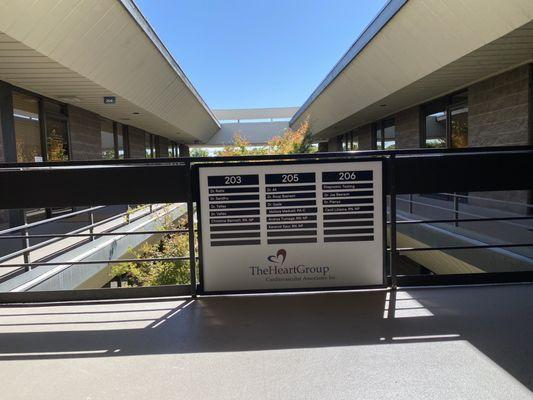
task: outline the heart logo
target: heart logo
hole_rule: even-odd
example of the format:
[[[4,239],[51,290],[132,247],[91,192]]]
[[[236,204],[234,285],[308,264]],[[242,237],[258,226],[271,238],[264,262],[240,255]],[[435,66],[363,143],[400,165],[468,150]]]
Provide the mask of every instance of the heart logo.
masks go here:
[[[282,249],[281,249],[279,250],[278,250],[275,256],[273,255],[267,257],[268,261],[282,265],[284,262],[286,258],[286,250]]]

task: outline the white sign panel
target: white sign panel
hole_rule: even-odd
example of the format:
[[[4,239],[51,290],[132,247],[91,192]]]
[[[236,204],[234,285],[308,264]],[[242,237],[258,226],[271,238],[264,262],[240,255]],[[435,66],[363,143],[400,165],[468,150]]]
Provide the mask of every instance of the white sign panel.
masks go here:
[[[378,161],[352,162],[231,166],[215,167],[205,166],[199,167],[200,214],[202,241],[203,289],[207,292],[345,287],[383,285],[383,212],[382,163]]]

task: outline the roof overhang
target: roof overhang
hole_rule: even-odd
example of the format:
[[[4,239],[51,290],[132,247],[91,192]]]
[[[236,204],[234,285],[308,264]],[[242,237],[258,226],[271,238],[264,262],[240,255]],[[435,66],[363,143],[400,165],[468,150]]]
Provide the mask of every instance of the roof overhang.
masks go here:
[[[289,126],[289,121],[299,107],[277,107],[274,108],[234,109],[214,110],[213,112],[219,120],[221,124],[221,128],[209,141],[205,147],[218,147],[232,144],[236,135],[246,139],[251,145],[262,146],[275,137],[283,135]]]
[[[26,2],[18,1],[0,2],[0,79],[33,92],[87,109],[109,118],[158,134],[183,143],[206,142],[220,127],[213,114],[135,5],[132,0],[102,0],[97,2],[49,0],[33,3],[30,7]],[[116,96],[116,104],[104,104],[103,96]]]
[[[316,140],[328,138],[367,123],[467,86],[472,83],[533,60],[533,2],[526,0],[501,1],[497,0],[438,0],[430,2],[419,0],[391,0],[364,32],[302,107],[291,121],[291,126],[308,117]]]

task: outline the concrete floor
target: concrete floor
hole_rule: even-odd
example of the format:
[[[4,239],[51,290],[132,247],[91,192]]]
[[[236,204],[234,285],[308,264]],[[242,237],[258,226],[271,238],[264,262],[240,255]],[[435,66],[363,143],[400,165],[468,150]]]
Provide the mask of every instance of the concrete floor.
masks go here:
[[[213,399],[529,399],[533,399],[533,284],[484,287],[416,289],[390,294],[384,291],[316,294],[203,298],[193,301],[175,300],[100,304],[0,307],[0,399],[7,399]]]

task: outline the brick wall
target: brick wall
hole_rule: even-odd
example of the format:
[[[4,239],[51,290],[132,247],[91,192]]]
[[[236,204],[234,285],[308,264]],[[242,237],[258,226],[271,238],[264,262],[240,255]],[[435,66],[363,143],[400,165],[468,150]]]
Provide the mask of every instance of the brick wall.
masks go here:
[[[145,132],[135,127],[129,126],[129,146],[130,158],[146,158],[145,145]]]
[[[68,105],[69,113],[70,141],[72,160],[94,160],[101,159],[101,146],[100,117],[92,112]]]
[[[420,147],[420,107],[416,106],[398,113],[395,116],[396,144],[396,148],[401,149],[411,149]]]
[[[372,128],[371,124],[368,124],[358,129],[357,133],[359,150],[372,150]]]
[[[342,151],[342,147],[340,144],[340,140],[338,136],[334,136],[336,137],[329,138],[328,141],[328,151],[331,152],[335,152]]]
[[[2,129],[2,113],[0,109],[0,162],[4,162],[5,161],[4,156],[3,136]]]
[[[525,65],[473,85],[469,89],[469,146],[528,145],[529,101],[529,66]],[[528,199],[528,191],[506,191],[504,192],[485,192],[471,193],[471,195],[493,199],[521,203],[526,203]],[[524,207],[515,206],[471,199],[471,203],[523,214],[527,211]]]
[[[164,137],[159,136],[158,138],[159,146],[156,150],[158,155],[158,157],[163,158],[168,157],[168,147],[171,141]]]
[[[525,65],[473,85],[469,89],[469,114],[468,118],[469,130],[469,146],[524,145],[528,143],[529,65]]]

